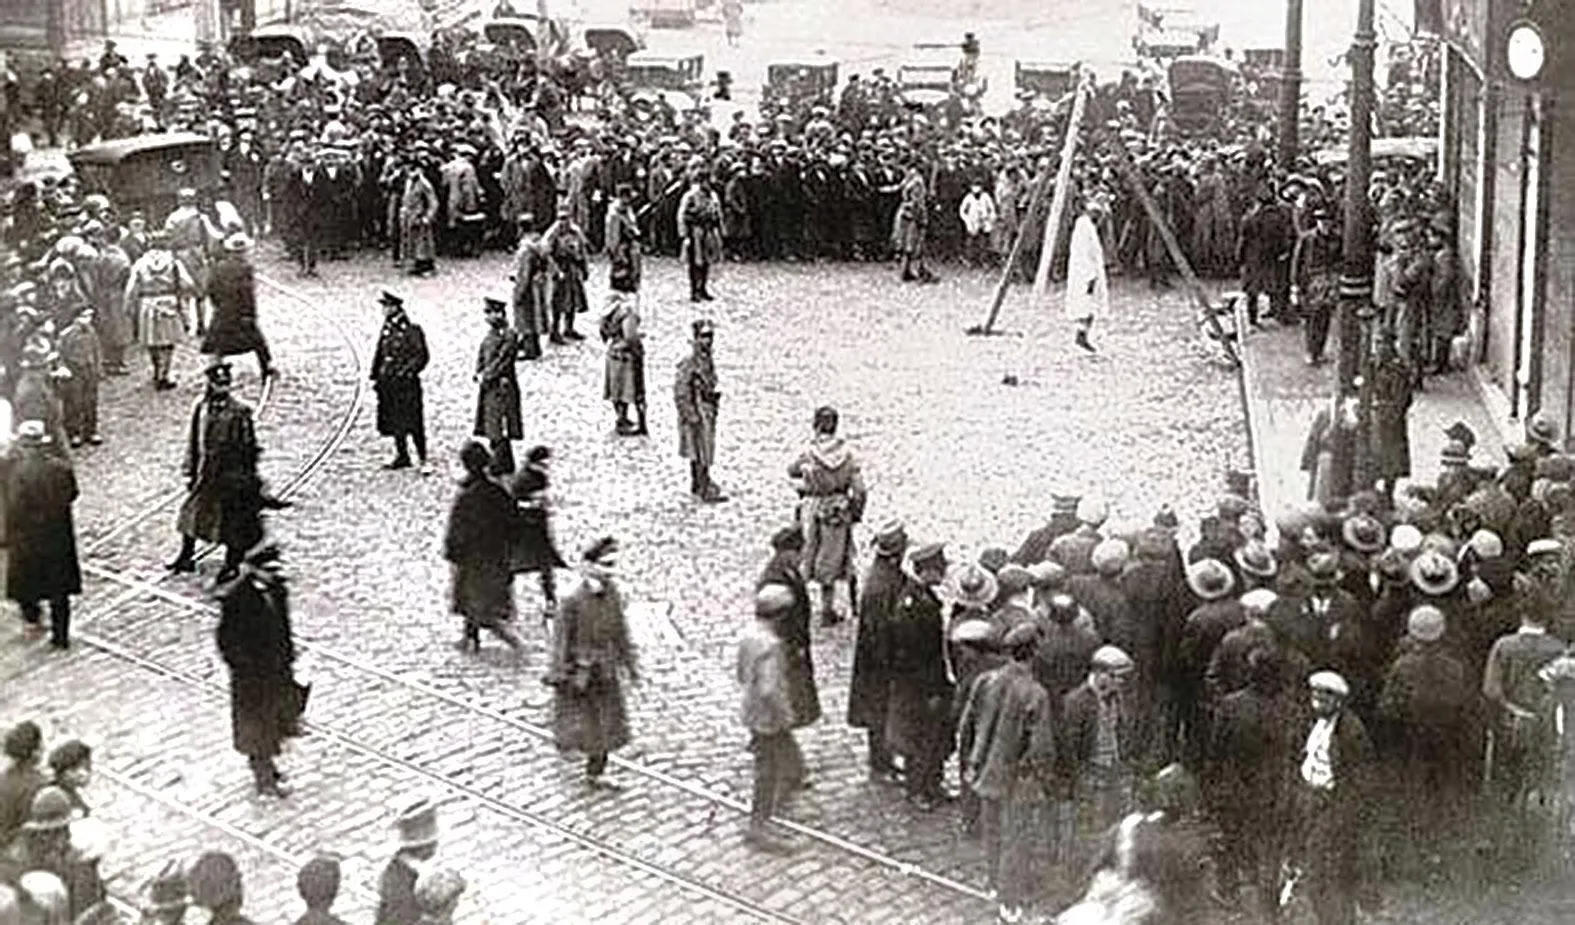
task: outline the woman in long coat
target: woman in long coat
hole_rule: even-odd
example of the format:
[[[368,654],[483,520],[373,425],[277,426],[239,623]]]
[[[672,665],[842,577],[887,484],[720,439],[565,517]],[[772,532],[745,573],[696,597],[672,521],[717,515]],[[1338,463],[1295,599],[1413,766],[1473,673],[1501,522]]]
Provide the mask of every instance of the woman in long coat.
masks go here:
[[[552,454],[547,446],[535,446],[528,452],[525,465],[515,477],[510,488],[517,510],[515,542],[511,557],[512,572],[516,574],[536,572],[540,575],[540,584],[548,615],[556,611],[557,602],[554,570],[567,567],[556,547],[551,529],[548,467]]]
[[[418,275],[434,270],[435,254],[435,222],[438,210],[438,201],[436,192],[426,174],[423,163],[418,159],[405,170],[404,183],[400,196],[400,256],[410,263],[410,273]]]
[[[274,762],[285,739],[299,734],[299,721],[306,702],[307,689],[297,684],[292,670],[295,657],[287,591],[279,571],[279,549],[270,542],[248,553],[242,575],[220,591],[221,611],[216,634],[218,649],[229,670],[233,747],[249,759],[257,793],[282,797],[281,776]]]
[[[474,652],[480,650],[480,629],[487,628],[518,652],[525,646],[515,628],[511,561],[515,530],[515,502],[506,489],[487,475],[492,456],[482,444],[468,440],[459,453],[464,475],[450,512],[444,547],[444,558],[451,563],[452,586],[451,611],[464,617],[464,632],[458,648]]]
[[[234,235],[224,241],[224,253],[211,267],[208,292],[213,308],[211,321],[201,344],[201,353],[224,357],[251,352],[257,355],[260,376],[272,375],[271,357],[267,343],[258,325],[253,268],[246,258],[245,252],[250,243],[243,235]]]
[[[68,459],[49,450],[45,430],[35,422],[20,436],[12,459],[5,463],[4,498],[10,554],[6,574],[8,599],[33,608],[43,601],[51,602],[52,645],[64,649],[68,643],[69,596],[81,593],[81,578],[71,506],[78,496],[78,485]]]
[[[620,435],[647,435],[646,396],[643,337],[636,296],[615,292],[610,295],[608,310],[601,323],[601,333],[607,344],[604,383],[604,398],[613,404],[617,415],[616,432]],[[632,423],[627,417],[630,405],[636,409],[637,421]]]
[[[625,616],[624,601],[614,579],[619,549],[617,541],[606,536],[585,549],[581,584],[563,601],[553,640],[550,669],[545,681],[555,689],[553,725],[556,745],[560,750],[586,753],[586,776],[589,786],[601,786],[609,754],[631,741],[622,687],[623,679],[636,684],[639,679],[636,657]]]

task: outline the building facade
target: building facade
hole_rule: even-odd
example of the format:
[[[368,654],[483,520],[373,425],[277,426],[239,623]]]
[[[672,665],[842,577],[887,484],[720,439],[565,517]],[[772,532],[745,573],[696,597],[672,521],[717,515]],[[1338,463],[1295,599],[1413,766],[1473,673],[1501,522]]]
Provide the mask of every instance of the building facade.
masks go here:
[[[1475,370],[1488,408],[1504,421],[1521,422],[1540,411],[1550,417],[1567,437],[1575,426],[1575,255],[1575,66],[1575,1],[1442,0],[1441,31],[1445,49],[1439,170],[1455,197],[1463,298],[1468,303]],[[1547,62],[1538,81],[1529,84],[1511,77],[1506,66],[1506,40],[1511,22],[1530,18],[1541,28],[1548,48]]]

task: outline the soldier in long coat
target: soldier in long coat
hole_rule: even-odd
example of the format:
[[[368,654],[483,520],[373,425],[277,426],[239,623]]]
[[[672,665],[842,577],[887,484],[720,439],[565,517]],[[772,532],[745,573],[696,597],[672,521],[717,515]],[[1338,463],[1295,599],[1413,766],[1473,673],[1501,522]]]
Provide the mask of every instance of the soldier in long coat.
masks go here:
[[[267,341],[258,327],[254,274],[246,253],[252,242],[243,234],[238,233],[224,240],[224,254],[212,263],[208,292],[213,305],[211,324],[202,342],[201,349],[203,353],[222,358],[249,352],[256,354],[260,377],[276,375]]]
[[[551,343],[562,344],[566,340],[576,341],[585,339],[575,329],[575,317],[588,308],[584,284],[588,274],[589,243],[582,227],[574,222],[567,200],[559,206],[556,219],[542,237],[550,260],[551,274]]]
[[[163,232],[156,232],[149,236],[148,249],[132,266],[126,284],[124,303],[127,310],[135,319],[140,342],[149,353],[154,388],[161,391],[176,388],[170,377],[173,351],[186,332],[181,302],[198,292],[197,284],[169,247],[169,239]]]
[[[404,172],[403,187],[399,194],[399,256],[409,264],[409,272],[413,275],[429,274],[435,270],[435,226],[439,205],[436,192],[426,175],[423,160],[423,152],[418,149],[415,156]]]
[[[622,594],[615,582],[619,545],[612,537],[603,537],[584,550],[582,582],[564,601],[556,624],[547,683],[555,689],[553,727],[557,748],[587,754],[586,779],[589,786],[602,788],[609,754],[629,742],[630,732],[622,682],[639,683],[637,654],[630,637]]]
[[[177,192],[177,207],[167,218],[164,225],[170,247],[192,280],[194,289],[186,297],[190,302],[195,329],[200,336],[206,329],[206,300],[209,278],[209,249],[219,241],[219,233],[198,207],[196,191],[188,188]]]
[[[248,758],[257,793],[278,797],[286,795],[280,785],[283,778],[275,763],[285,739],[299,734],[299,724],[309,690],[296,682],[293,672],[295,656],[287,590],[279,569],[279,549],[274,543],[266,543],[246,554],[244,574],[220,592],[221,612],[216,633],[218,649],[229,671],[233,746]]]
[[[921,808],[932,809],[944,800],[941,769],[954,744],[951,711],[952,689],[945,662],[942,604],[935,591],[946,575],[944,548],[938,543],[916,549],[910,558],[910,568],[887,631],[889,642],[889,693],[885,732],[890,749],[904,758],[905,782],[909,799]]]
[[[906,581],[901,565],[909,542],[901,524],[893,522],[883,526],[873,539],[874,557],[863,582],[858,606],[858,624],[846,719],[848,726],[865,729],[867,734],[869,775],[875,781],[894,781],[897,771],[885,737],[885,721],[890,663],[888,628],[895,614],[895,607]]]
[[[133,331],[125,300],[126,286],[131,271],[131,260],[124,248],[114,241],[114,235],[108,227],[103,227],[99,234],[91,238],[96,253],[88,272],[93,282],[90,295],[94,306],[94,320],[103,353],[106,375],[117,376],[126,374],[125,351],[134,341]]]
[[[475,168],[470,159],[476,152],[468,144],[455,147],[453,158],[444,164],[441,169],[445,204],[444,227],[449,253],[471,256],[480,242],[470,240],[468,217],[480,212],[482,207],[482,192]]]
[[[690,492],[705,503],[725,502],[727,498],[709,475],[715,452],[715,431],[720,394],[712,354],[714,329],[710,321],[702,319],[692,323],[692,352],[679,363],[675,378],[674,395],[679,427],[679,456],[690,460],[691,478]]]
[[[385,320],[371,363],[371,379],[377,399],[377,430],[380,435],[394,437],[396,456],[384,467],[390,469],[408,468],[411,464],[407,443],[413,442],[422,473],[429,473],[424,414],[424,399],[421,376],[430,358],[423,329],[408,319],[402,299],[385,290],[380,300],[385,312]]]
[[[688,272],[691,302],[711,301],[714,297],[708,288],[712,266],[722,259],[722,213],[720,201],[711,187],[708,176],[701,170],[691,170],[690,185],[679,201],[677,213],[677,225],[682,257]]]
[[[636,296],[615,291],[610,295],[608,309],[601,322],[601,333],[607,344],[604,381],[604,399],[613,404],[617,417],[615,428],[619,436],[643,436],[648,434],[647,426],[644,341]],[[627,414],[631,405],[636,410],[636,421],[630,421]]]
[[[36,627],[41,621],[40,603],[49,602],[52,647],[63,650],[69,646],[70,596],[82,592],[72,508],[79,490],[69,459],[48,447],[51,438],[43,421],[29,420],[18,425],[16,444],[9,459],[4,460],[4,506],[8,536],[7,597],[19,604],[24,622]]]
[[[901,258],[901,279],[906,282],[911,281],[931,282],[936,279],[924,264],[923,257],[929,213],[929,198],[925,181],[918,163],[908,165],[898,190],[900,204],[893,222],[892,243]]]
[[[507,306],[500,300],[489,298],[485,300],[485,311],[489,329],[479,348],[475,376],[478,394],[473,435],[487,439],[493,456],[492,474],[512,473],[516,468],[511,442],[523,436],[519,388],[514,364],[518,350],[518,337],[507,325],[505,312]]]
[[[229,365],[221,363],[208,367],[206,395],[195,404],[190,420],[184,470],[188,493],[176,523],[182,538],[181,550],[168,569],[177,573],[195,572],[195,545],[198,540],[226,545],[226,558],[218,579],[225,582],[235,575],[247,550],[262,539],[261,512],[266,502],[257,468],[261,450],[256,440],[252,408],[231,395],[232,376]]]
[[[642,241],[638,218],[631,204],[633,189],[628,183],[620,183],[616,188],[613,201],[606,218],[605,245],[609,262],[609,286],[614,292],[635,293],[639,291],[642,275]]]
[[[811,443],[789,467],[788,474],[800,496],[798,517],[805,534],[804,571],[806,579],[819,587],[819,606],[822,623],[829,625],[839,621],[833,605],[836,581],[846,579],[849,583],[849,607],[856,607],[858,598],[857,580],[852,563],[852,531],[854,525],[862,520],[867,496],[858,461],[842,438],[837,435],[839,417],[835,408],[823,407],[816,410],[813,421],[814,437]]]
[[[763,569],[756,583],[756,592],[769,585],[779,585],[792,590],[794,601],[792,609],[779,619],[778,630],[784,644],[787,667],[786,681],[793,714],[793,728],[801,728],[817,721],[823,715],[815,680],[810,631],[810,601],[807,586],[799,564],[805,537],[796,525],[779,529],[772,538],[773,557]],[[803,779],[802,767],[796,777],[790,775],[790,779]]]
[[[480,630],[486,628],[519,653],[525,645],[514,625],[515,609],[512,591],[512,555],[516,529],[515,502],[504,487],[489,477],[487,470],[493,459],[480,443],[468,440],[459,453],[465,476],[451,508],[444,544],[444,557],[451,565],[452,591],[450,609],[464,619],[463,635],[458,646],[462,651],[480,651]]]
[[[542,356],[541,337],[550,330],[552,271],[551,259],[541,235],[522,228],[515,256],[512,293],[513,325],[520,342],[519,359],[536,360]]]

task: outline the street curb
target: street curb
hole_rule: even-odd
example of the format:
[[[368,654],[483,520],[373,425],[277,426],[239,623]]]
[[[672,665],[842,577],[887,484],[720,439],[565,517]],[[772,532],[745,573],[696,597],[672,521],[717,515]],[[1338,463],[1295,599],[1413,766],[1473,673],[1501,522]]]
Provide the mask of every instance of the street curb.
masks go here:
[[[1506,450],[1523,442],[1523,436],[1518,426],[1519,420],[1512,415],[1510,403],[1497,386],[1488,379],[1482,364],[1472,363],[1468,373],[1472,385],[1481,401],[1489,419],[1499,434],[1501,444]]]
[[[1242,405],[1247,424],[1248,452],[1254,478],[1254,491],[1260,509],[1265,516],[1266,540],[1273,541],[1278,510],[1270,510],[1270,500],[1264,493],[1263,463],[1258,449],[1266,444],[1262,419],[1257,410],[1257,402],[1261,400],[1257,395],[1255,385],[1256,364],[1253,351],[1247,346],[1250,335],[1244,306],[1239,299],[1234,306],[1235,329],[1238,333],[1239,383]]]

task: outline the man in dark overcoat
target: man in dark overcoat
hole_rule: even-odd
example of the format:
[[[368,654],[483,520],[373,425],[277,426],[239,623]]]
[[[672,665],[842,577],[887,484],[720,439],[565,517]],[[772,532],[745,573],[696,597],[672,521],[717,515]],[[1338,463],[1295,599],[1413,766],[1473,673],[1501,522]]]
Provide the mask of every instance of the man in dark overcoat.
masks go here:
[[[416,797],[403,804],[395,823],[399,839],[399,847],[384,867],[379,879],[378,904],[373,920],[374,925],[415,925],[423,919],[421,909],[415,898],[415,888],[420,872],[435,856],[439,843],[438,810],[427,797]]]
[[[209,295],[212,305],[212,319],[201,344],[202,353],[221,358],[249,352],[256,354],[260,376],[275,375],[269,347],[258,325],[254,273],[247,254],[252,242],[243,234],[237,233],[226,238],[223,243],[224,253],[211,267],[209,281]]]
[[[231,394],[232,374],[229,364],[218,363],[207,368],[207,394],[195,404],[189,424],[185,468],[188,493],[176,523],[183,539],[180,552],[168,569],[179,574],[196,571],[195,550],[197,540],[226,545],[226,558],[218,579],[221,583],[235,577],[246,551],[262,539],[261,510],[266,506],[283,505],[264,496],[257,466],[260,452],[255,433],[252,408]]]
[[[492,457],[480,443],[468,440],[460,450],[460,461],[465,473],[451,507],[444,543],[444,558],[451,564],[451,609],[464,620],[464,631],[458,647],[463,651],[480,651],[480,629],[486,628],[519,653],[525,645],[514,625],[515,614],[512,563],[517,522],[514,500],[505,488],[487,474]]]
[[[7,596],[19,605],[24,621],[32,628],[41,624],[41,602],[48,601],[51,621],[50,645],[57,650],[69,647],[70,596],[82,592],[72,508],[79,489],[69,459],[49,446],[52,440],[43,421],[31,420],[20,423],[11,458],[4,461],[4,498],[10,555],[7,570]]]
[[[903,525],[894,521],[883,525],[873,540],[874,558],[863,579],[858,609],[858,623],[846,718],[849,726],[867,730],[869,776],[876,781],[895,781],[898,774],[885,738],[885,715],[888,696],[889,654],[888,628],[906,578],[902,571],[902,560],[909,544]]]
[[[551,314],[550,341],[555,344],[583,340],[584,336],[575,330],[575,318],[588,310],[585,287],[590,246],[583,229],[574,222],[566,200],[557,208],[557,218],[544,234],[542,241],[550,261],[552,284],[550,298]]]
[[[1054,494],[1052,498],[1052,511],[1046,524],[1030,533],[1013,556],[1012,561],[1024,567],[1034,565],[1046,559],[1051,544],[1059,537],[1073,532],[1078,526],[1076,511],[1080,497]]]
[[[479,348],[474,380],[479,390],[473,434],[487,440],[493,457],[491,473],[495,475],[513,473],[516,468],[511,441],[522,438],[523,432],[519,389],[514,362],[519,348],[518,336],[507,324],[505,302],[488,297],[485,301],[485,315],[489,328]]]
[[[551,525],[552,500],[549,495],[549,468],[552,457],[551,448],[536,445],[527,454],[526,462],[509,487],[516,507],[515,541],[510,570],[515,574],[538,573],[547,617],[554,615],[557,607],[555,570],[567,567],[556,547]]]
[[[280,551],[277,545],[267,541],[245,554],[244,571],[234,582],[220,590],[221,611],[217,631],[217,645],[230,674],[233,747],[248,758],[257,794],[278,797],[287,795],[281,787],[283,776],[274,763],[285,739],[299,734],[299,724],[309,689],[298,684],[293,673],[295,653],[286,586],[280,568]]]
[[[394,437],[396,456],[384,467],[393,470],[408,468],[411,464],[407,443],[413,442],[422,474],[429,473],[424,414],[424,400],[421,375],[431,358],[422,328],[410,320],[400,297],[384,290],[380,299],[385,319],[371,363],[371,379],[377,398],[377,428],[379,434]]]
[[[953,693],[945,662],[943,605],[935,590],[945,580],[947,564],[942,544],[929,544],[914,551],[903,589],[899,592],[887,634],[889,641],[889,696],[886,718],[886,737],[893,752],[904,756],[905,782],[909,800],[922,809],[933,809],[946,799],[942,787],[943,765],[954,744],[950,708]]]
[[[785,679],[792,711],[792,728],[802,728],[815,722],[823,715],[815,679],[810,635],[811,607],[807,584],[799,563],[806,538],[797,524],[778,529],[771,539],[773,554],[756,581],[756,592],[770,584],[788,588],[793,594],[793,607],[774,622],[777,632],[782,641],[786,667]],[[791,769],[787,779],[792,790],[807,785],[806,771],[801,762],[796,769]]]
[[[1288,210],[1278,199],[1270,185],[1264,182],[1257,191],[1257,202],[1243,219],[1237,253],[1237,263],[1241,270],[1242,287],[1245,293],[1250,324],[1258,325],[1259,297],[1266,294],[1270,301],[1270,317],[1286,323],[1290,320],[1289,310],[1290,256],[1296,238]]]
[[[1352,925],[1356,920],[1356,906],[1364,885],[1363,843],[1365,814],[1372,798],[1372,745],[1366,729],[1356,714],[1344,708],[1351,692],[1348,683],[1336,672],[1318,671],[1308,679],[1312,710],[1293,729],[1291,741],[1293,777],[1290,794],[1292,810],[1290,857],[1293,897],[1298,889],[1307,895],[1319,925]]]

